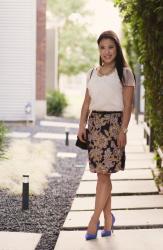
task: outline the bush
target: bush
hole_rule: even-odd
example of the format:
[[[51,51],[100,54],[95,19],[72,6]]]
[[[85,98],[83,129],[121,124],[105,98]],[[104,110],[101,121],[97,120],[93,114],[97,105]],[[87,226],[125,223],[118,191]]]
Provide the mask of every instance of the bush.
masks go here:
[[[125,26],[125,31],[126,49],[128,53],[130,60],[130,64],[133,65],[138,62],[142,65],[142,73],[144,77],[143,83],[145,90],[145,120],[152,129],[153,127],[154,149],[157,149],[157,145],[159,147],[163,146],[163,69],[163,57],[162,59],[163,51],[163,1],[157,0],[135,0],[131,1],[127,0],[113,0],[119,6],[120,10],[123,15],[123,23]]]
[[[54,115],[58,116],[63,114],[64,109],[68,106],[68,102],[65,95],[59,91],[52,91],[47,94],[47,111],[48,115]]]
[[[3,122],[0,122],[0,159],[4,158],[5,148],[5,135],[7,131],[7,130]]]

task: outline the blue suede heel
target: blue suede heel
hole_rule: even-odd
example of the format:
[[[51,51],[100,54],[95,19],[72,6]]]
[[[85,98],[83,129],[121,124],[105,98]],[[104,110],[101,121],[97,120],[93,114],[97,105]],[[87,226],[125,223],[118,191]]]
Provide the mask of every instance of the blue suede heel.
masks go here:
[[[111,235],[113,231],[113,226],[115,222],[115,218],[113,214],[111,212],[112,218],[112,223],[111,230],[102,230],[101,232],[101,236],[104,237],[111,236]]]
[[[92,234],[86,233],[85,238],[86,240],[90,240],[98,238],[97,237],[97,233],[100,227],[100,220],[97,224],[97,230],[95,234]]]

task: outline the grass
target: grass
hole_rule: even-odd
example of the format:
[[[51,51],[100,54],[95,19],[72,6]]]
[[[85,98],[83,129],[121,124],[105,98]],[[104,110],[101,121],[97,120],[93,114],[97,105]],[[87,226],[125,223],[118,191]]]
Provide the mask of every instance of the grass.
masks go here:
[[[22,139],[20,140],[13,140],[10,145],[6,153],[7,159],[2,159],[0,162],[0,189],[7,189],[11,193],[18,194],[22,194],[22,179],[23,181],[22,175],[29,175],[29,190],[30,194],[40,195],[46,188],[48,183],[47,177],[51,175],[54,171],[53,170],[53,165],[55,162],[55,154],[56,150],[53,143],[49,141],[36,142],[32,142],[28,139]]]

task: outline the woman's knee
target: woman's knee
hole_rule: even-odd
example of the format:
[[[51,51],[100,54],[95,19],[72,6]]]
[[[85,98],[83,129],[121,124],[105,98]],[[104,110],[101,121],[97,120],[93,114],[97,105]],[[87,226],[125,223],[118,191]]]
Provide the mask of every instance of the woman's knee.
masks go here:
[[[98,178],[98,182],[102,184],[107,184],[111,182],[110,178],[110,174],[102,174],[98,173],[97,176]]]

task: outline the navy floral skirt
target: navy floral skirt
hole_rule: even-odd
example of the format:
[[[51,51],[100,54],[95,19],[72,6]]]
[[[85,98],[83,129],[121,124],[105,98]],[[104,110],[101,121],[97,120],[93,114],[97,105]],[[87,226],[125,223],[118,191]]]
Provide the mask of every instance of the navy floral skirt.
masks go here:
[[[120,170],[124,170],[126,157],[125,152],[125,148],[119,148],[117,144],[117,140],[120,129],[122,123],[122,119],[123,111],[92,111],[88,119],[88,149],[89,167],[90,171],[96,173],[101,173],[106,174],[118,172]]]

